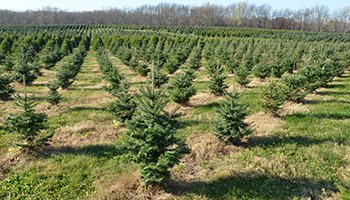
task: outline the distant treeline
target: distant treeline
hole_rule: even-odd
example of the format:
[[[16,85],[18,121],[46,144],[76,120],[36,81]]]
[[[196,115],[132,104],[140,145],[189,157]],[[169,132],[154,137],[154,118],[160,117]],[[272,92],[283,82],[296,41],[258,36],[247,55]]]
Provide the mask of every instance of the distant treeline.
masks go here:
[[[337,9],[331,12],[327,6],[318,4],[310,8],[302,8],[298,10],[284,9],[272,9],[271,5],[265,4],[259,6],[246,2],[240,2],[231,4],[227,6],[217,5],[208,3],[201,6],[194,6],[178,4],[162,3],[155,5],[143,5],[132,9],[128,8],[121,9],[117,8],[111,8],[102,10],[75,12],[71,12],[48,6],[38,10],[16,11],[4,10],[0,10],[0,25],[46,25],[69,24],[76,24],[97,25],[101,24],[140,25],[177,26],[209,26],[232,27],[242,27],[289,30],[319,31],[349,33],[350,17],[350,6]]]

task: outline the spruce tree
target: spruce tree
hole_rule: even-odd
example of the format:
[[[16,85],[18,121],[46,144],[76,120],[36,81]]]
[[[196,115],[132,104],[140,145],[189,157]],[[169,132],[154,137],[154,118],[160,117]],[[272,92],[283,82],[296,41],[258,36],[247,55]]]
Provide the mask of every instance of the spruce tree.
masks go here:
[[[171,97],[171,98],[173,101],[182,105],[186,105],[191,97],[196,94],[196,90],[193,85],[192,82],[195,77],[191,73],[189,70],[184,73],[181,73],[176,75],[172,85],[173,85],[173,89],[170,91]]]
[[[147,76],[147,75],[150,70],[148,64],[144,63],[139,63],[136,69],[136,72],[140,75],[144,77]]]
[[[213,72],[208,75],[211,77],[211,78],[209,82],[208,83],[208,87],[213,94],[217,96],[219,96],[223,95],[224,91],[224,90],[228,88],[228,85],[225,84],[224,81],[226,78],[226,77],[224,74],[224,68],[220,66],[217,66],[213,71]]]
[[[103,78],[109,82],[109,86],[104,86],[103,88],[108,91],[111,92],[118,89],[122,79],[124,78],[120,75],[118,68],[115,67],[112,60],[109,57],[108,53],[106,52],[104,47],[100,47],[97,52],[96,57],[97,55],[97,60],[100,66],[100,69],[104,76]]]
[[[156,90],[152,87],[147,86],[143,89],[139,89],[140,96],[137,96],[139,103],[138,107],[132,119],[126,122],[127,128],[128,129],[125,134],[126,140],[122,146],[126,154],[128,154],[131,160],[137,163],[139,169],[141,182],[147,186],[151,185],[160,186],[170,177],[170,173],[168,169],[179,163],[179,159],[183,157],[184,153],[189,152],[185,144],[179,139],[175,137],[176,131],[174,124],[173,113],[167,113],[164,108],[168,101],[165,95],[166,89]]]
[[[60,95],[57,91],[57,89],[60,87],[58,83],[56,82],[52,82],[47,85],[47,87],[48,87],[50,91],[48,93],[45,97],[46,101],[50,103],[51,105],[55,105],[59,104],[59,102],[63,99],[61,93]]]
[[[5,57],[5,58],[3,62],[4,70],[9,72],[13,71],[13,69],[15,65],[15,60],[13,56],[9,54]]]
[[[0,99],[3,100],[4,100],[10,97],[15,91],[11,85],[11,84],[13,81],[12,76],[4,74],[3,75],[0,71]]]
[[[303,76],[298,74],[294,74],[292,75],[288,75],[284,77],[282,77],[281,82],[286,85],[286,88],[285,95],[287,101],[292,101],[298,103],[302,101],[307,94],[307,90],[305,88],[306,83],[307,85],[307,81],[306,77]]]
[[[53,133],[42,137],[42,130],[48,129],[46,128],[45,123],[47,120],[47,116],[42,113],[35,113],[34,107],[37,105],[32,98],[27,97],[26,93],[25,82],[26,82],[24,79],[24,98],[19,95],[15,95],[15,102],[19,111],[15,114],[10,114],[4,118],[5,123],[4,124],[5,129],[17,135],[18,141],[14,143],[26,150],[32,151],[39,147],[43,145],[47,145],[49,140],[53,135]]]
[[[180,65],[180,64],[175,58],[171,57],[172,58],[167,59],[165,64],[164,65],[164,69],[168,74],[172,74],[177,71]]]
[[[251,82],[250,78],[249,80],[248,77],[249,73],[247,69],[242,65],[241,66],[237,68],[236,73],[237,77],[237,81],[241,86],[245,86]]]
[[[134,95],[129,92],[129,87],[130,89],[131,84],[126,82],[126,80],[121,83],[121,84],[117,90],[112,90],[112,95],[116,97],[117,99],[109,105],[108,110],[116,119],[118,121],[124,124],[126,120],[131,120],[137,106],[137,105],[133,99]]]
[[[211,124],[215,130],[214,134],[217,138],[221,140],[227,144],[231,144],[243,138],[243,137],[252,133],[252,129],[248,127],[250,125],[246,123],[245,124],[244,120],[248,114],[247,109],[248,105],[239,103],[240,100],[243,93],[238,93],[234,90],[232,94],[225,91],[224,95],[224,99],[219,102],[220,108],[216,111],[219,116],[219,121]]]
[[[202,52],[202,48],[201,50],[200,46],[198,46],[194,48],[194,51],[192,51],[189,57],[189,59],[187,63],[187,67],[190,69],[198,70],[202,65],[201,63],[202,55],[201,57]]]
[[[23,75],[25,76],[25,80],[27,85],[29,85],[33,83],[36,78],[37,80],[37,75],[36,77],[33,71],[33,67],[28,64],[28,59],[25,53],[24,52],[24,48],[21,48],[21,51],[18,56],[17,64],[14,68],[14,72],[15,72],[14,76],[17,81],[17,82],[22,83],[23,81]]]
[[[277,114],[278,110],[279,110],[281,105],[283,105],[284,101],[286,100],[285,96],[286,92],[286,89],[284,85],[276,82],[277,81],[270,81],[261,88],[260,99],[259,105],[266,111],[264,112],[269,112],[273,114]]]
[[[169,79],[166,75],[161,72],[158,66],[157,66],[155,71],[154,69],[154,82],[155,88],[159,88],[158,89],[163,85],[167,83]],[[153,73],[149,73],[149,75],[148,79],[151,80],[152,80]]]
[[[255,67],[253,72],[254,76],[255,76],[261,79],[265,79],[266,77],[270,77],[271,75],[272,68],[271,65],[268,64],[264,61],[261,62]]]
[[[233,57],[231,57],[226,61],[225,66],[227,68],[225,68],[227,72],[232,73],[241,65],[237,62],[236,61]]]

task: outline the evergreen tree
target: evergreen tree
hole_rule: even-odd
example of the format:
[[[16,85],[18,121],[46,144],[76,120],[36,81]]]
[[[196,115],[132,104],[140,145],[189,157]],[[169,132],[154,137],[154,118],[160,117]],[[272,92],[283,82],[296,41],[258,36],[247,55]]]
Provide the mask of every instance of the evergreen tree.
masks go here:
[[[125,81],[121,83],[120,87],[116,90],[112,91],[112,93],[117,99],[109,105],[108,110],[108,111],[112,113],[115,118],[120,122],[125,123],[126,120],[131,120],[137,106],[137,105],[133,99],[134,95],[129,93],[129,89],[131,85]]]
[[[168,82],[169,78],[159,70],[159,68],[157,65],[156,70],[154,70],[154,82],[155,88],[159,88],[158,89],[163,85]],[[152,80],[152,73],[149,73],[149,75],[148,79],[151,80]]]
[[[67,59],[60,67],[56,76],[58,85],[64,89],[68,88],[74,81],[75,78],[80,71],[81,70],[81,66],[83,63],[84,57],[86,56],[86,52],[83,50],[78,48],[77,51],[73,52]]]
[[[31,151],[43,145],[47,145],[49,140],[53,135],[53,133],[46,136],[41,135],[42,130],[48,129],[46,128],[45,123],[47,120],[47,116],[42,113],[36,113],[34,108],[36,105],[33,99],[27,97],[26,93],[25,84],[26,81],[24,81],[24,97],[18,96],[20,95],[15,95],[15,102],[19,111],[15,114],[10,114],[4,118],[5,124],[4,122],[5,129],[6,129],[15,134],[17,134],[18,142],[15,142],[15,144],[21,147],[25,150]]]
[[[202,65],[201,63],[202,55],[201,57],[202,51],[200,47],[195,47],[194,51],[192,51],[189,57],[189,59],[187,63],[187,67],[190,69],[198,70]]]
[[[122,79],[124,78],[119,74],[118,68],[115,67],[112,61],[109,57],[107,52],[106,52],[104,47],[100,47],[97,51],[97,52],[96,56],[100,66],[100,69],[104,76],[103,78],[108,81],[110,85],[108,86],[104,86],[104,89],[110,92],[111,92],[118,89]]]
[[[269,77],[271,76],[271,72],[272,68],[271,65],[267,64],[267,63],[263,61],[261,62],[255,67],[253,72],[254,76],[255,76],[261,79],[266,79],[264,78]]]
[[[208,87],[213,94],[217,96],[219,96],[223,95],[225,89],[228,88],[228,85],[225,84],[224,81],[226,78],[227,77],[223,75],[224,73],[224,68],[223,68],[220,66],[219,66],[215,68],[213,72],[208,75],[211,77],[211,78],[209,82],[208,83]]]
[[[299,70],[298,69],[298,74],[302,75],[302,76],[306,77],[307,81],[307,84],[305,84],[304,89],[306,89],[310,92],[312,92],[316,90],[318,88],[322,86],[322,82],[319,77],[320,77],[320,72],[317,66],[313,65],[309,65],[305,66]]]
[[[275,81],[270,81],[261,88],[260,99],[259,105],[266,111],[264,112],[270,112],[274,114],[276,114],[280,108],[280,107],[284,102],[286,98],[285,99],[286,90],[285,86],[281,84],[279,84]]]
[[[213,59],[214,55],[214,49],[212,45],[212,44],[209,43],[211,42],[207,42],[204,47],[203,50],[203,55],[202,55],[204,59],[208,61],[212,59]]]
[[[306,77],[303,76],[298,74],[294,74],[292,75],[288,75],[284,77],[282,77],[281,82],[286,85],[286,92],[285,90],[286,100],[288,101],[292,101],[298,103],[302,101],[307,94],[307,90],[305,90],[305,85],[307,84],[307,80]]]
[[[164,65],[164,69],[168,74],[172,74],[178,70],[180,63],[178,63],[178,61],[174,58],[169,58]]]
[[[225,91],[224,99],[219,102],[221,108],[215,111],[219,114],[219,121],[212,124],[215,130],[214,134],[217,138],[221,140],[227,144],[231,144],[242,138],[247,135],[252,134],[252,129],[248,128],[249,124],[245,123],[244,120],[248,114],[247,109],[248,105],[242,104],[239,103],[242,93],[240,94],[235,91],[232,94]]]
[[[142,63],[140,65],[139,63],[136,69],[136,72],[142,76],[144,77],[148,75],[147,74],[150,70],[148,64]]]
[[[3,51],[1,49],[0,52],[0,65],[2,65],[4,61],[4,59],[5,59],[7,54]]]
[[[186,73],[181,73],[176,75],[172,85],[173,85],[173,88],[171,92],[170,91],[171,97],[171,98],[173,101],[182,105],[186,105],[191,97],[196,94],[196,90],[193,85],[192,82],[195,77],[193,77],[193,74],[188,74],[192,72],[187,73],[187,70]]]
[[[285,71],[285,69],[283,65],[281,65],[280,61],[276,59],[273,63],[271,67],[272,67],[273,72],[273,76],[277,78],[281,78]]]
[[[247,69],[242,65],[238,67],[236,71],[237,78],[237,82],[242,86],[245,86],[251,82],[250,78],[249,80],[248,77],[249,73]]]
[[[222,64],[216,60],[214,58],[213,60],[209,60],[205,66],[206,69],[208,74],[211,74],[215,72],[213,71],[217,71],[215,70],[223,65]]]
[[[188,150],[183,142],[179,139],[175,137],[176,129],[173,124],[174,124],[173,113],[171,114],[167,113],[164,108],[168,101],[164,95],[166,89],[156,90],[148,86],[144,89],[140,89],[140,97],[137,97],[139,101],[139,105],[132,119],[126,122],[127,128],[126,135],[126,140],[123,144],[123,148],[130,157],[130,159],[138,164],[141,182],[146,186],[150,185],[161,186],[170,176],[168,169],[179,163],[179,159],[183,157],[184,153],[188,153]]]
[[[55,105],[59,104],[59,102],[63,99],[61,95],[57,92],[57,89],[60,87],[58,83],[56,82],[52,82],[47,85],[47,87],[48,87],[50,91],[48,93],[45,97],[46,101],[50,103],[51,105]]]
[[[25,80],[27,85],[31,85],[37,77],[34,73],[33,70],[32,66],[28,65],[28,60],[27,56],[24,52],[24,51],[23,47],[22,50],[19,54],[18,57],[17,64],[14,68],[15,75],[14,73],[15,80],[20,83],[23,82],[23,75],[25,76]]]
[[[236,61],[233,57],[231,57],[226,61],[225,65],[226,69],[227,72],[232,73],[241,65],[237,62]]]
[[[40,71],[43,67],[39,62],[39,58],[35,57],[35,58],[32,64],[33,71],[36,76],[42,76],[42,72]]]
[[[13,69],[15,65],[15,60],[13,56],[9,54],[10,55],[7,55],[3,61],[4,70],[9,72],[13,71]]]
[[[41,60],[42,60],[45,66],[45,69],[49,69],[53,67],[56,63],[56,61],[53,55],[52,48],[51,50],[48,46],[47,48],[44,48],[42,52]]]
[[[3,100],[4,100],[11,96],[15,91],[11,85],[11,84],[13,81],[12,77],[10,75],[2,74],[0,71],[0,99]]]

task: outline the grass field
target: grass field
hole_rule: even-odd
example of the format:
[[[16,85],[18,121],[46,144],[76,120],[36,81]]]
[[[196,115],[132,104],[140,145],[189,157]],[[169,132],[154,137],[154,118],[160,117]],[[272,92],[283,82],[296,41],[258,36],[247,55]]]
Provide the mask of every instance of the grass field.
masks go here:
[[[258,105],[260,86],[265,84],[255,77],[247,89],[236,86],[237,91],[245,90],[241,102],[250,103],[248,121],[255,129],[252,135],[243,139],[239,144],[226,146],[212,135],[213,129],[210,124],[217,120],[215,109],[219,107],[218,101],[222,98],[210,94],[205,84],[209,79],[203,71],[196,72],[195,86],[198,90],[197,95],[191,98],[188,106],[178,109],[183,115],[179,118],[178,137],[184,138],[192,151],[181,160],[180,164],[171,169],[172,175],[171,179],[161,190],[152,188],[146,191],[139,185],[137,164],[131,163],[118,153],[117,146],[123,139],[123,127],[113,128],[113,117],[107,110],[108,104],[113,101],[113,96],[102,90],[102,86],[107,83],[103,80],[94,53],[89,51],[77,79],[69,89],[59,91],[65,99],[59,106],[49,106],[42,97],[48,92],[46,83],[51,80],[55,70],[44,71],[44,76],[38,78],[33,85],[26,88],[29,95],[34,95],[38,103],[35,110],[48,114],[48,125],[56,132],[50,145],[35,153],[23,153],[10,144],[16,136],[0,129],[0,190],[7,192],[8,199],[139,199],[147,198],[156,199],[338,199],[337,194],[336,182],[344,183],[344,172],[349,169],[350,125],[350,72],[346,72],[342,77],[335,79],[329,87],[320,89],[316,93],[308,95],[304,103],[297,104],[286,102],[278,116],[266,115]],[[132,83],[132,91],[145,84],[146,79],[127,69],[128,78]],[[17,111],[12,100],[0,105],[0,117]],[[117,58],[111,56],[123,74],[124,68]],[[178,105],[172,102],[165,108],[169,110],[175,109]],[[15,90],[19,93],[23,94],[23,87],[17,83]],[[232,86],[232,75],[225,80]],[[231,86],[227,91],[233,91]]]

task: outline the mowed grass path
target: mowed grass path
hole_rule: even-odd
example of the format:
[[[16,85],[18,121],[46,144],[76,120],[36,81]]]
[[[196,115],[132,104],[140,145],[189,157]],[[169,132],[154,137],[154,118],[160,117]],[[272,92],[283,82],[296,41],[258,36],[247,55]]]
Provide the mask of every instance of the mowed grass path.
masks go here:
[[[344,182],[343,172],[349,169],[350,103],[350,81],[349,72],[337,79],[327,88],[323,88],[315,94],[310,95],[298,111],[279,117],[273,117],[262,113],[258,105],[260,87],[250,88],[243,94],[242,101],[250,104],[250,116],[257,127],[261,122],[270,127],[264,131],[259,128],[248,138],[239,145],[226,147],[212,136],[212,128],[210,124],[217,119],[215,111],[219,106],[217,98],[209,95],[204,82],[194,83],[198,90],[209,100],[189,107],[182,107],[183,116],[179,118],[178,136],[186,139],[193,152],[186,156],[180,163],[172,169],[172,180],[164,186],[165,191],[155,194],[140,194],[137,178],[137,167],[121,156],[116,148],[123,139],[121,130],[114,130],[112,123],[113,117],[106,110],[106,106],[114,99],[101,89],[102,75],[98,72],[94,56],[90,53],[86,59],[82,70],[72,88],[61,93],[65,98],[60,108],[46,108],[46,103],[42,97],[47,90],[44,84],[36,84],[28,87],[28,92],[39,93],[36,97],[39,103],[38,110],[47,112],[49,116],[48,124],[58,131],[52,145],[34,154],[20,153],[13,149],[9,151],[14,135],[0,129],[0,189],[7,192],[6,196],[10,199],[36,198],[41,199],[72,199],[115,198],[129,198],[144,197],[157,198],[156,194],[172,199],[270,199],[337,198],[337,189],[334,182]],[[5,115],[14,109],[9,101],[6,106],[1,105],[1,114]],[[37,80],[43,82],[51,80],[48,75]],[[129,77],[134,78],[135,74],[128,70]],[[133,84],[135,90],[142,82]],[[207,75],[199,73],[199,79]],[[22,92],[19,85],[15,90]],[[123,73],[123,66],[119,70]],[[173,107],[178,106],[171,103]]]

